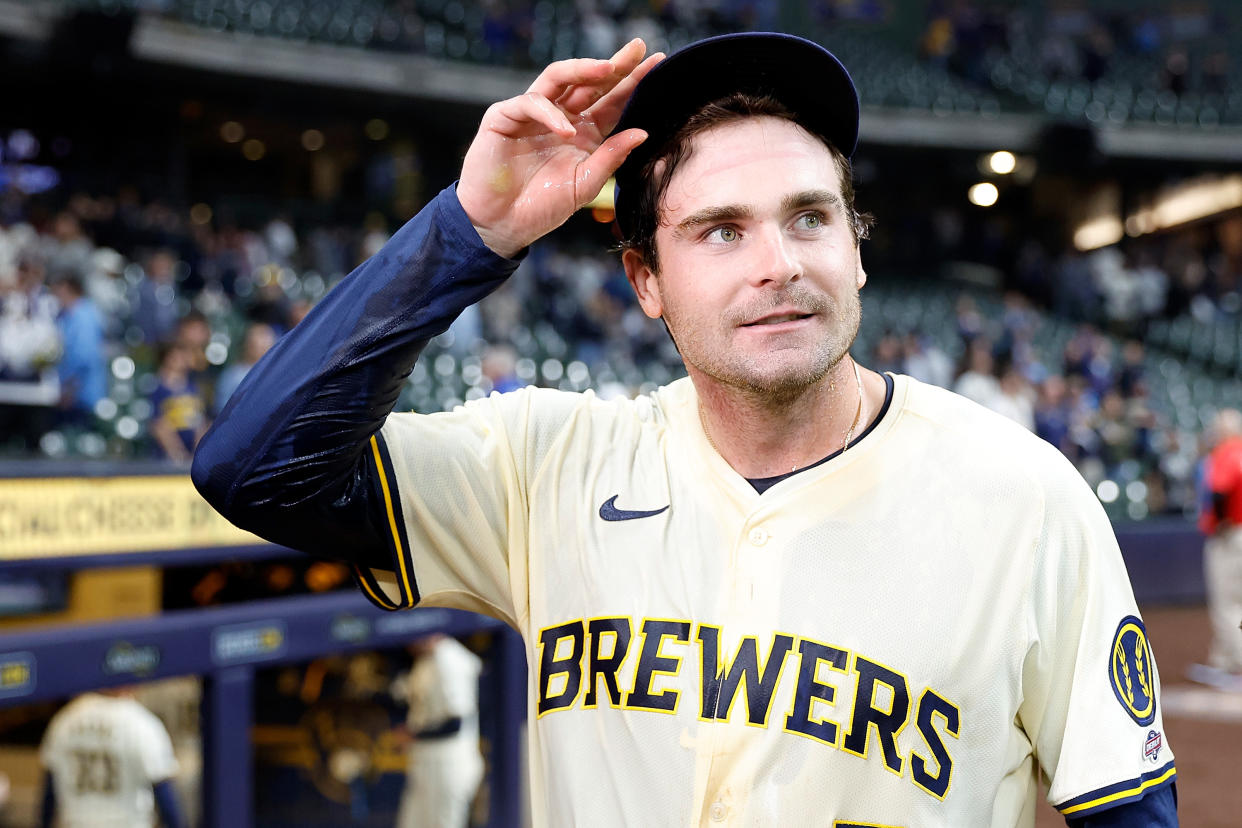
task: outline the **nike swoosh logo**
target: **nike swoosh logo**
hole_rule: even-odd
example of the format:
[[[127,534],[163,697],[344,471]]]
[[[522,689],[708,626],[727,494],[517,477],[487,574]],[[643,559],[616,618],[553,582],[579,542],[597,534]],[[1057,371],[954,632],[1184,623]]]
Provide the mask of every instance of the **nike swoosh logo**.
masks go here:
[[[654,510],[631,510],[617,509],[614,504],[620,495],[614,495],[600,506],[599,515],[604,521],[622,521],[649,517],[664,513],[670,506]]]

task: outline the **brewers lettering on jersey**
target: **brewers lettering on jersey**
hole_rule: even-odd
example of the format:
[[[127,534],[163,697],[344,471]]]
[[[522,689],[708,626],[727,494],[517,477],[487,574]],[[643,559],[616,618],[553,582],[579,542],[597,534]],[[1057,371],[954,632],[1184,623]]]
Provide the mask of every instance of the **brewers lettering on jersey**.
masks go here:
[[[567,60],[547,66],[525,94],[488,108],[459,177],[331,293],[251,371],[196,454],[193,479],[210,502],[238,525],[293,548],[352,558],[363,593],[384,609],[447,605],[500,617],[524,635],[528,651],[532,820],[541,825],[1032,826],[1039,779],[1070,824],[1176,825],[1173,755],[1162,725],[1157,668],[1111,528],[1092,491],[1051,445],[963,398],[904,376],[867,371],[851,357],[867,275],[860,250],[870,219],[855,210],[850,161],[858,139],[858,98],[846,69],[821,46],[790,35],[747,33],[700,41],[665,59],[636,39],[608,60]],[[389,413],[424,344],[511,274],[527,248],[588,202],[614,173],[623,265],[642,311],[667,325],[689,376],[633,400],[534,388],[494,395],[440,414]]]

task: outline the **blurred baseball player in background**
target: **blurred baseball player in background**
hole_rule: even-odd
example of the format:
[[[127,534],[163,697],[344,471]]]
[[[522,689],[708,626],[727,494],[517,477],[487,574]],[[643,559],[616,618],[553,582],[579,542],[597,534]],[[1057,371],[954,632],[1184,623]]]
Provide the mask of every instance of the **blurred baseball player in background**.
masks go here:
[[[160,720],[130,696],[129,690],[117,689],[81,695],[60,710],[50,722],[40,750],[41,761],[46,771],[41,823],[44,828],[134,828],[154,825],[157,810],[163,825],[172,828],[185,826],[173,784],[177,768],[169,735]]]
[[[410,741],[407,753],[407,777],[397,821],[398,828],[464,828],[469,822],[470,807],[483,777],[484,767],[479,748],[478,708],[478,681],[482,666],[480,659],[455,639],[440,633],[419,639],[409,648],[415,659],[411,669],[393,681],[392,695],[408,706],[407,731]]]
[[[1212,636],[1207,665],[1193,664],[1189,673],[1190,678],[1224,690],[1242,692],[1242,592],[1242,412],[1232,409],[1224,409],[1217,414],[1211,432],[1213,447],[1205,459],[1204,479],[1205,495],[1199,523],[1206,537],[1204,547],[1204,574]]]
[[[133,687],[133,697],[158,718],[168,732],[178,770],[173,780],[184,815],[186,825],[193,828],[201,823],[203,748],[200,711],[202,696],[201,678],[194,676],[179,676],[141,683]]]
[[[459,177],[334,291],[249,374],[196,455],[193,477],[206,498],[234,522],[275,541],[321,555],[352,555],[363,591],[380,607],[455,606],[502,618],[524,634],[528,649],[532,820],[538,825],[1032,825],[1039,779],[1071,825],[1176,825],[1173,756],[1163,733],[1156,668],[1111,527],[1091,489],[1055,448],[967,400],[906,377],[863,370],[848,353],[859,326],[866,219],[854,210],[850,163],[858,135],[858,98],[846,70],[821,46],[789,35],[744,34],[699,41],[663,61],[636,39],[608,60],[569,60],[547,66],[526,94],[489,107]],[[513,272],[526,248],[592,199],[615,170],[624,267],[644,312],[665,322],[690,376],[632,401],[527,387],[431,415],[388,414],[423,345]]]

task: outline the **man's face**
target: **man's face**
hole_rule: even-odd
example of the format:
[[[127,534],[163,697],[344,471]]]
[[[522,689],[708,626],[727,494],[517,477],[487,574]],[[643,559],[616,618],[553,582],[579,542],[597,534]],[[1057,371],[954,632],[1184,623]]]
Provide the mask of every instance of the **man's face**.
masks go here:
[[[823,380],[853,343],[860,323],[859,291],[866,279],[842,198],[838,172],[827,146],[794,123],[778,118],[759,117],[715,127],[695,137],[692,154],[676,170],[664,196],[656,238],[660,272],[647,268],[634,251],[627,251],[624,264],[644,310],[651,318],[663,317],[692,376],[699,382],[704,378],[770,401],[784,400]]]

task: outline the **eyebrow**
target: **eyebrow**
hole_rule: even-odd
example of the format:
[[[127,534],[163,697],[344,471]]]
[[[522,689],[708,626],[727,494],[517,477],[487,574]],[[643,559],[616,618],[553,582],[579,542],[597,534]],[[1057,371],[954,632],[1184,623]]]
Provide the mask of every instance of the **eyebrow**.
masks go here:
[[[681,234],[702,226],[754,217],[753,208],[748,205],[735,204],[708,207],[692,214],[677,225],[675,231]],[[842,198],[831,191],[822,189],[802,191],[785,196],[781,203],[781,211],[785,213],[817,205],[826,205],[838,208],[842,206]]]

